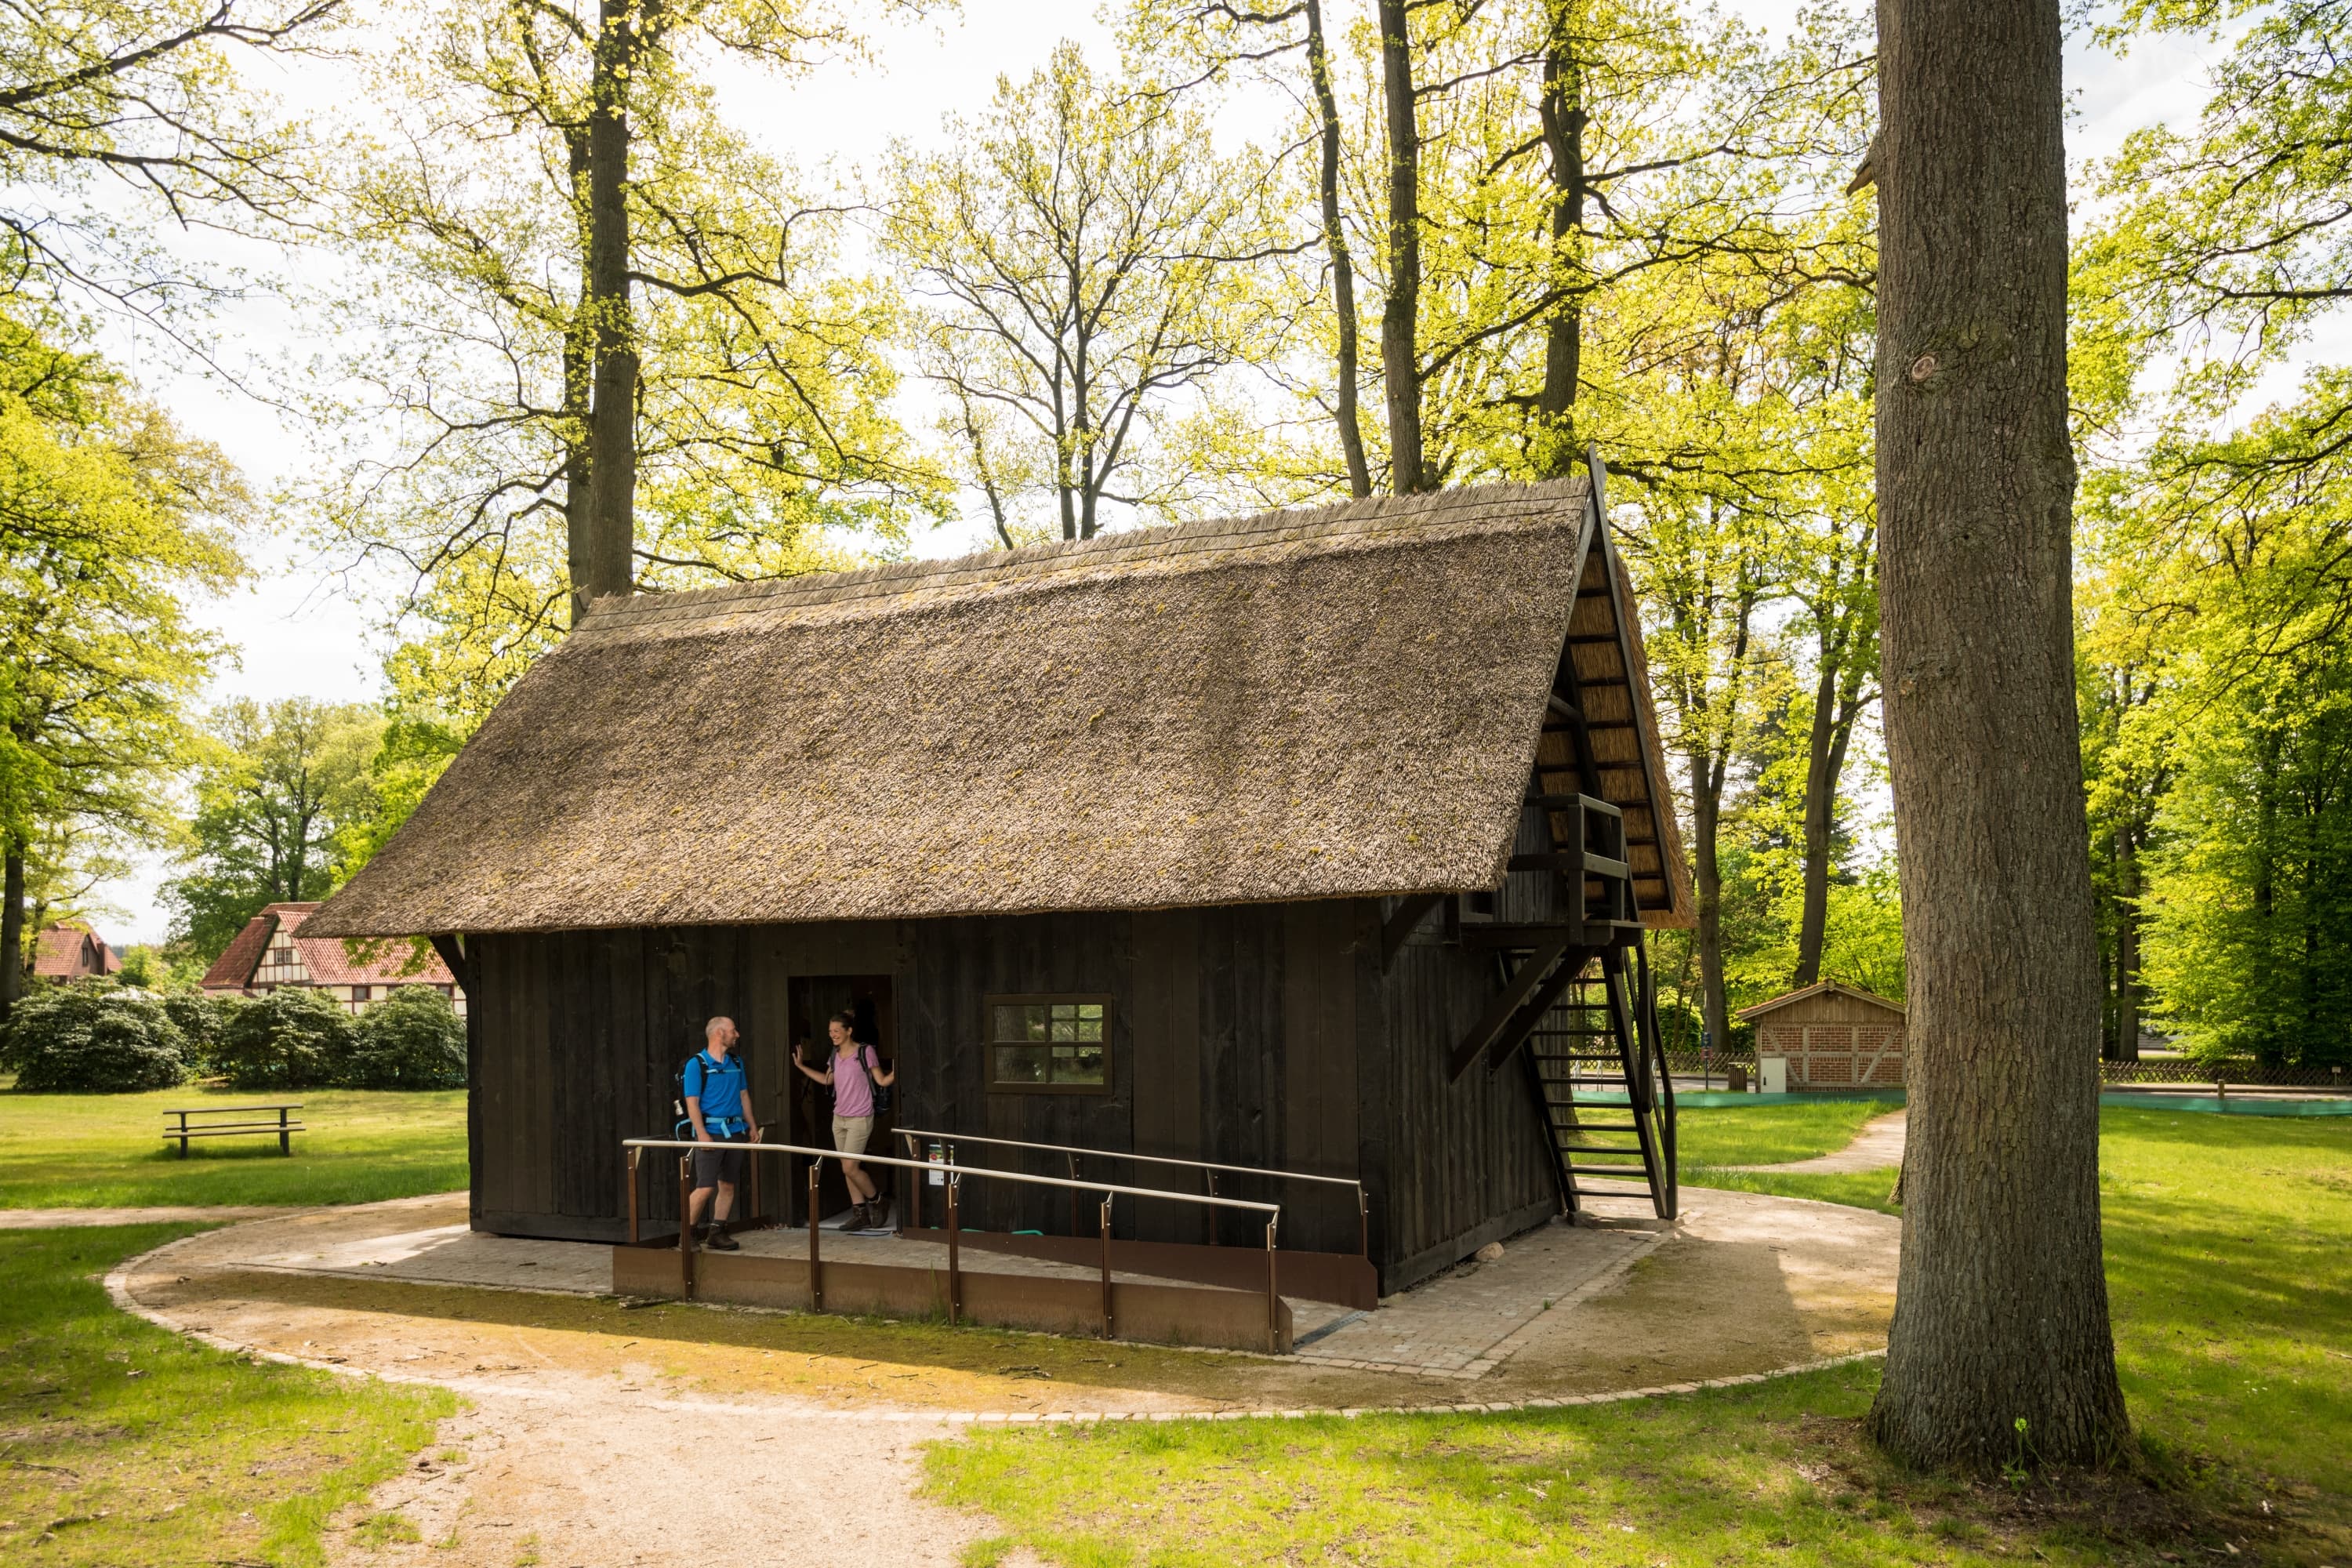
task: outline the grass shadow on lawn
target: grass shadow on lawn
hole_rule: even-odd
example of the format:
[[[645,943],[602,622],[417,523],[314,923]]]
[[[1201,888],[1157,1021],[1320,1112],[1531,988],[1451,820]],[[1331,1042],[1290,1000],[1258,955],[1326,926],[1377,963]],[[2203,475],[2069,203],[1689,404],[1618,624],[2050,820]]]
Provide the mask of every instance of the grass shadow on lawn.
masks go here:
[[[328,1519],[404,1464],[458,1402],[447,1392],[350,1380],[218,1352],[114,1309],[101,1279],[116,1263],[198,1227],[151,1226],[0,1233],[0,1560],[14,1564],[82,1564],[117,1568],[238,1562],[317,1563]]]

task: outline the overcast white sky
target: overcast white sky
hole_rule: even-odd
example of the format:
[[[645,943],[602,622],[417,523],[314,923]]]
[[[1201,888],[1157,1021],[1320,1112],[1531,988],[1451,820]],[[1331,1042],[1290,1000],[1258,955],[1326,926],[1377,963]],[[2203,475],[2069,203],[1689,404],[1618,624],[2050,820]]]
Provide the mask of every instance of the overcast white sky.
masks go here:
[[[891,139],[936,140],[943,114],[981,110],[1000,73],[1026,74],[1061,37],[1073,37],[1108,64],[1111,37],[1090,0],[964,0],[960,15],[879,30],[876,68],[831,68],[788,85],[750,76],[719,83],[730,118],[808,170],[831,161],[844,171],[874,167]],[[241,662],[217,681],[215,695],[368,700],[379,696],[378,648],[373,628],[382,603],[366,584],[344,582],[339,561],[319,558],[296,541],[289,532],[251,552],[261,574],[251,591],[208,608],[205,617],[242,649]],[[2107,153],[2133,127],[2193,112],[2202,92],[2201,48],[2171,40],[2140,47],[2126,60],[2078,43],[2070,52],[2070,85],[2078,110],[2069,150],[2077,160]],[[185,426],[220,444],[243,468],[257,494],[295,475],[306,458],[305,442],[269,408],[201,376],[167,374],[149,342],[121,333],[110,347],[134,364]],[[97,922],[116,943],[161,941],[168,923],[154,897],[166,868],[150,856],[131,878],[103,890],[116,914]],[[226,359],[305,357],[301,323],[264,301],[223,316]],[[985,529],[976,524],[948,526],[917,542],[923,554],[949,554],[982,546]],[[1725,8],[1778,34],[1786,30],[1797,7],[1781,0],[1754,0]],[[339,84],[316,65],[276,85],[296,103],[331,93]],[[258,256],[246,258],[266,268],[283,259]]]

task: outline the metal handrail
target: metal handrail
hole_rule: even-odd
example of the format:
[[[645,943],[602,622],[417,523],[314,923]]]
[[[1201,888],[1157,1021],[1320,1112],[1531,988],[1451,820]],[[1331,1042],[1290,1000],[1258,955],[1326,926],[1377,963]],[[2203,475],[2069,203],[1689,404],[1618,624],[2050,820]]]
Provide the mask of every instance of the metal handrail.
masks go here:
[[[680,1150],[730,1150],[750,1152],[780,1152],[809,1156],[819,1161],[853,1159],[861,1163],[928,1172],[939,1172],[1129,1196],[1171,1199],[1202,1205],[1255,1211],[1278,1219],[1281,1205],[1247,1200],[1200,1195],[1099,1182],[1070,1179],[865,1153],[845,1156],[837,1149],[762,1142],[704,1142],[689,1140],[625,1139],[624,1148],[673,1148]]]
[[[1093,1155],[1134,1162],[1349,1186],[1362,1189],[1360,1179],[1221,1163],[1081,1146],[1033,1142],[963,1133],[901,1127],[893,1130],[901,1136],[1011,1147],[1061,1153]],[[1152,1189],[1159,1195],[1181,1195]]]
[[[950,1145],[962,1142],[1058,1153],[1069,1161],[1073,1181],[1080,1157],[1094,1156],[1133,1163],[1197,1170],[1205,1173],[1211,1200],[1216,1200],[1216,1177],[1219,1173],[1337,1185],[1353,1189],[1359,1204],[1360,1253],[1369,1258],[1369,1194],[1360,1178],[1348,1178],[1079,1146],[1046,1143],[906,1127],[892,1130],[911,1147],[919,1140],[937,1140]],[[1189,1200],[1192,1195],[1163,1189],[1145,1189],[1153,1195]],[[1072,1232],[1076,1233],[1075,1208]]]
[[[961,1180],[968,1175],[1054,1188],[1098,1193],[1099,1272],[1104,1337],[1112,1335],[1111,1205],[1114,1195],[1157,1198],[1264,1215],[1269,1345],[1275,1342],[1280,1313],[1276,1264],[1276,1237],[1281,1205],[1258,1201],[1176,1193],[1123,1185],[862,1153],[845,1157],[839,1150],[783,1143],[713,1142],[693,1140],[633,1138],[622,1140],[629,1166],[628,1233],[632,1246],[639,1243],[638,1174],[645,1149],[679,1150],[680,1204],[678,1245],[688,1295],[692,1290],[694,1249],[686,1186],[691,1152],[702,1149],[737,1150],[747,1153],[772,1152],[809,1157],[807,1177],[809,1280],[813,1303],[821,1310],[824,1301],[820,1216],[820,1175],[824,1160],[856,1158],[860,1163],[941,1173],[946,1187],[949,1315],[951,1325],[960,1321],[961,1310],[959,1197]]]

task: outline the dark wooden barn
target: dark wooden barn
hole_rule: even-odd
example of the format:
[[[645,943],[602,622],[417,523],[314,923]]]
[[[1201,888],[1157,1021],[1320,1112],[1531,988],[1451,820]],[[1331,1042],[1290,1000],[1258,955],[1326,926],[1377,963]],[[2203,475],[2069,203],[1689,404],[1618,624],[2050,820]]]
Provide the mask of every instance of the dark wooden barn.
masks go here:
[[[1629,1177],[1671,1208],[1670,1107],[1654,1079],[1642,927],[1687,923],[1690,905],[1628,589],[1591,479],[1582,478],[1105,535],[1087,542],[701,592],[605,600],[508,695],[397,837],[308,923],[310,935],[432,935],[470,997],[473,1225],[509,1235],[616,1240],[628,1200],[622,1140],[669,1134],[674,1072],[716,1013],[739,1021],[761,1119],[794,1142],[825,1143],[824,1110],[786,1058],[844,1006],[898,1069],[898,1125],[1361,1178],[1382,1289],[1394,1289],[1574,1204],[1592,1182]],[[1354,1251],[1359,1221],[1352,1196],[1282,1192],[1284,1245]],[[995,1192],[964,1224],[1067,1232],[1060,1194]],[[1200,1211],[1143,1203],[1117,1222],[1142,1238],[1202,1240]],[[1631,1094],[1633,1115],[1575,1103],[1591,1086]]]

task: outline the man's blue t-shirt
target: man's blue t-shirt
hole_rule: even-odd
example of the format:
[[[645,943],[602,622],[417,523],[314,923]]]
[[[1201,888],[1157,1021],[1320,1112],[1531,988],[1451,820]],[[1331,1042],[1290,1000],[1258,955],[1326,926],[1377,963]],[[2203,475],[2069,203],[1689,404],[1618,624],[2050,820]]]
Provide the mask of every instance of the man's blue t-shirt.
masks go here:
[[[744,1123],[743,1102],[746,1082],[742,1062],[731,1053],[723,1059],[712,1058],[707,1049],[690,1058],[684,1070],[682,1088],[687,1098],[698,1099],[706,1125],[714,1132],[724,1134],[735,1131],[736,1123]]]

